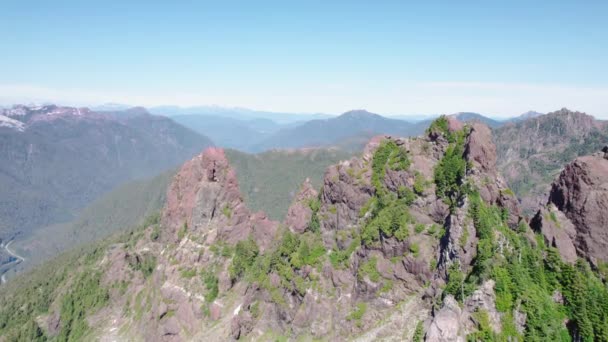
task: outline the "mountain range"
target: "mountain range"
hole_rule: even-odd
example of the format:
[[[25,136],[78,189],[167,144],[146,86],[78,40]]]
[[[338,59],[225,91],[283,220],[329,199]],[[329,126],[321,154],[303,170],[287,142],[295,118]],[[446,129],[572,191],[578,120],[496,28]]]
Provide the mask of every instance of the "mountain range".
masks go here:
[[[539,203],[544,203],[548,195],[551,183],[567,163],[579,156],[587,155],[600,150],[608,141],[608,122],[599,120],[587,114],[569,110],[565,108],[545,115],[534,115],[525,119],[508,123],[494,130],[494,140],[497,146],[498,160],[498,168],[505,177],[511,188],[522,201],[522,206],[526,212],[530,214],[538,208]]]
[[[305,179],[282,221],[249,209],[227,151],[213,146],[184,163],[168,185],[163,208],[136,228],[70,252],[29,273],[16,277],[0,290],[0,335],[7,340],[140,340],[163,341],[202,340],[382,340],[431,341],[608,340],[608,290],[605,281],[608,271],[607,239],[608,209],[608,146],[568,162],[551,184],[547,198],[531,218],[524,214],[517,197],[500,173],[497,141],[510,138],[513,127],[536,129],[548,138],[602,129],[604,124],[577,112],[561,111],[505,127],[500,136],[480,122],[464,123],[452,116],[442,116],[431,123],[422,136],[406,138],[382,135],[372,138],[359,155],[328,166],[318,187]],[[581,128],[562,126],[563,122],[586,126]]]

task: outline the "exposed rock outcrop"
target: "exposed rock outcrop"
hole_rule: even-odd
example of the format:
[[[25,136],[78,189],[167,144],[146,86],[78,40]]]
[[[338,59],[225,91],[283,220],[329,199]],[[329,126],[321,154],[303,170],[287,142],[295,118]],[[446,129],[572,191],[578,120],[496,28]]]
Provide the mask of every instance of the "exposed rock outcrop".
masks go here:
[[[246,206],[239,191],[238,184],[235,172],[229,165],[223,150],[219,148],[209,148],[201,154],[184,164],[174,179],[168,190],[166,207],[163,213],[163,224],[170,235],[170,240],[178,237],[180,230],[186,230],[196,232],[201,235],[207,235],[212,241],[216,238],[233,244],[252,235],[261,248],[268,247],[279,224],[268,219],[264,213],[252,214]]]
[[[480,123],[472,123],[465,147],[465,158],[471,163],[473,167],[470,171],[470,177],[478,189],[483,200],[491,204],[495,204],[508,210],[509,217],[508,222],[511,227],[515,227],[519,222],[521,218],[521,210],[517,199],[513,192],[509,189],[507,184],[503,177],[498,173],[496,165],[497,157],[495,144],[493,143],[491,130],[485,125]]]
[[[556,246],[569,246],[573,244],[579,257],[583,257],[594,263],[598,261],[608,261],[608,161],[600,156],[586,156],[578,158],[566,166],[557,179],[553,182],[549,198],[549,206],[554,206],[559,212],[549,210],[549,220],[547,220],[547,210],[539,210],[533,221],[533,227],[541,232],[550,243]],[[563,257],[565,252],[571,253],[570,248],[559,249]],[[559,229],[565,230],[563,234]],[[571,254],[569,259],[573,260]]]
[[[576,229],[569,219],[553,205],[550,205],[545,208],[541,208],[531,221],[530,224],[531,228],[542,233],[546,243],[550,246],[557,248],[563,260],[572,263],[576,262],[577,256],[576,248],[574,244],[576,237]]]
[[[455,341],[459,342],[467,340],[466,335],[476,330],[476,323],[475,313],[482,311],[487,314],[489,324],[492,330],[498,334],[501,330],[501,314],[497,311],[495,303],[496,299],[494,291],[494,281],[490,280],[483,283],[481,287],[473,292],[466,300],[463,306],[459,305],[452,295],[448,295],[444,299],[442,307],[435,313],[426,336],[426,341],[440,342]]]
[[[285,221],[286,226],[293,232],[300,233],[304,232],[308,226],[312,215],[312,210],[310,206],[310,201],[316,199],[318,195],[317,191],[313,187],[309,179],[307,178],[301,187],[292,204],[289,208]]]

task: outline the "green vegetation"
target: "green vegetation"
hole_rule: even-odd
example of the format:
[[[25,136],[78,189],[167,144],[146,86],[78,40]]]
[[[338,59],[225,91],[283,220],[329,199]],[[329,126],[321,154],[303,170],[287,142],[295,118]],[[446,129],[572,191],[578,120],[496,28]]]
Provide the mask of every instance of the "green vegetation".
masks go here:
[[[416,326],[416,328],[413,337],[413,342],[423,342],[424,336],[424,330],[423,323],[421,320]]]
[[[51,225],[37,230],[24,240],[17,240],[12,246],[28,259],[26,266],[31,267],[50,259],[61,252],[74,247],[98,241],[118,232],[140,225],[157,227],[160,210],[164,204],[167,187],[176,171],[172,170],[152,178],[128,183],[111,191],[94,201],[81,211],[75,219],[67,223]],[[148,222],[143,221],[147,216]],[[154,230],[160,233],[159,229]]]
[[[363,302],[359,302],[361,303],[357,303],[355,310],[350,313],[347,317],[347,320],[361,321],[362,318],[367,310],[367,304]]]
[[[101,272],[90,271],[79,274],[61,301],[60,318],[62,323],[62,327],[57,340],[66,341],[77,341],[82,339],[89,328],[85,318],[87,313],[92,312],[106,304],[109,299],[109,291],[100,285],[101,277]]]
[[[311,214],[311,218],[308,226],[308,230],[313,231],[311,232],[316,233],[320,231],[320,223],[318,215],[318,211],[319,211],[321,206],[320,202],[318,198],[314,198],[316,199],[311,199],[308,204],[312,212]]]
[[[397,146],[395,142],[391,140],[383,140],[377,149],[374,154],[372,162],[372,183],[375,187],[377,192],[385,192],[383,183],[387,167],[394,171],[407,170],[411,163],[408,155],[406,151],[398,146]]]
[[[434,178],[436,186],[436,192],[437,196],[443,199],[452,209],[466,195],[469,190],[468,186],[464,181],[467,165],[467,163],[463,156],[464,150],[464,145],[466,134],[464,130],[449,134],[450,143],[443,157],[436,166],[434,172]]]
[[[360,265],[358,272],[359,277],[362,278],[366,276],[368,277],[368,279],[374,282],[378,282],[379,281],[381,276],[380,275],[379,271],[377,269],[377,258],[375,257],[371,257],[368,261]]]
[[[256,258],[259,254],[259,248],[256,243],[254,239],[250,237],[250,238],[246,240],[240,241],[236,244],[235,251],[229,270],[232,279],[238,279],[248,269],[252,266]]]
[[[311,286],[311,278],[304,279],[297,275],[297,271],[306,266],[319,266],[324,259],[326,251],[319,233],[306,232],[298,236],[285,229],[280,240],[274,248],[263,254],[260,253],[255,241],[251,239],[239,242],[236,247],[230,270],[231,278],[236,279],[243,277],[248,281],[257,283],[261,287],[269,291],[271,298],[275,303],[284,304],[281,288],[297,292],[304,295],[307,288]],[[273,272],[280,277],[280,287],[271,284],[269,277]]]
[[[416,243],[411,243],[409,247],[411,253],[417,258],[419,256],[420,248],[418,244]]]
[[[223,207],[222,212],[225,217],[229,219],[230,219],[232,215],[232,211],[230,207],[226,205],[226,206]]]
[[[460,269],[460,265],[455,263],[450,266],[448,273],[448,281],[444,290],[444,294],[450,294],[454,296],[457,300],[462,300],[464,296],[464,284],[465,276]]]
[[[212,303],[217,297],[219,293],[218,281],[219,281],[217,277],[211,272],[207,271],[202,274],[203,281],[205,285],[207,292],[205,296],[205,301],[208,303]]]
[[[409,188],[404,186],[400,186],[397,193],[397,197],[403,201],[407,206],[411,205],[414,201],[416,197],[416,196],[415,192],[410,189]]]
[[[99,266],[99,261],[105,254],[107,247],[118,242],[128,241],[135,236],[141,236],[142,226],[138,229],[91,244],[78,247],[71,251],[60,255],[41,266],[37,266],[30,272],[19,275],[0,288],[0,335],[8,341],[46,341],[50,339],[39,326],[37,321],[39,317],[49,314],[52,303],[57,303],[62,324],[58,336],[55,340],[63,341],[82,340],[89,332],[86,316],[93,313],[105,305],[109,298],[109,289],[104,287],[101,282],[102,270]]]
[[[422,195],[424,192],[427,183],[423,175],[416,171],[415,175],[415,179],[413,188],[414,192],[418,195]]]
[[[180,240],[181,241],[185,236],[188,230],[188,226],[187,222],[184,222],[184,223],[178,232],[178,240]]]
[[[389,237],[394,236],[400,240],[406,239],[409,235],[409,225],[413,223],[413,219],[409,213],[407,206],[403,203],[399,201],[393,201],[387,206],[383,208],[362,228],[361,235],[362,240],[366,245],[370,245],[379,240],[380,233],[383,233],[384,235]]]
[[[487,315],[483,312],[477,313],[478,332],[468,338],[475,340],[489,340],[522,339],[514,327],[512,312],[515,308],[525,313],[527,318],[523,339],[527,341],[565,340],[569,341],[574,332],[584,341],[608,341],[608,305],[596,303],[608,303],[608,289],[603,281],[592,271],[587,263],[581,260],[574,265],[562,262],[557,251],[544,245],[542,236],[537,236],[536,241],[532,242],[524,235],[508,228],[504,222],[502,212],[499,208],[485,204],[475,192],[470,197],[471,203],[469,213],[473,220],[479,240],[476,255],[471,273],[465,276],[455,267],[450,269],[448,284],[444,292],[453,294],[459,299],[471,293],[476,286],[488,279],[495,279],[496,304],[497,310],[504,313],[502,322],[504,330],[498,335],[492,332],[487,321]],[[556,291],[564,296],[564,304],[557,303],[552,298]],[[562,324],[566,318],[570,320],[570,331]],[[525,226],[518,231],[527,232]]]
[[[196,269],[192,268],[183,268],[182,270],[181,268],[180,275],[181,277],[186,279],[190,279],[196,276],[197,272]]]
[[[427,135],[432,132],[435,132],[440,133],[447,137],[449,134],[449,125],[447,117],[443,115],[433,121],[427,130]]]
[[[347,249],[341,250],[333,250],[330,255],[330,261],[334,268],[343,268],[347,266],[347,262],[352,254],[361,244],[361,240],[359,236],[355,236],[351,241]]]
[[[147,253],[142,255],[138,255],[135,259],[130,262],[130,266],[137,271],[141,271],[144,276],[144,278],[148,278],[155,270],[157,261],[156,256]]]

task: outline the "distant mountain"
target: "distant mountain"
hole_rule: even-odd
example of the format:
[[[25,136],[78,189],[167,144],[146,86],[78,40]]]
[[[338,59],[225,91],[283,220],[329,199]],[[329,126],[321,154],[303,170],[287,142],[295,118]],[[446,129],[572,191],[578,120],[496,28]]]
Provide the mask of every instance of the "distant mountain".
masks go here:
[[[258,144],[273,133],[284,127],[269,119],[258,118],[254,119],[239,119],[228,117],[205,115],[177,115],[172,117],[173,120],[203,135],[210,137],[215,144],[222,147],[237,149],[242,151],[251,152],[253,147]]]
[[[492,128],[495,128],[500,126],[504,123],[482,115],[477,113],[469,112],[461,112],[454,114],[450,115],[462,122],[467,122],[471,123],[474,122],[478,122],[483,123]]]
[[[527,112],[522,114],[516,117],[511,118],[507,120],[512,122],[523,121],[529,119],[538,117],[545,114],[539,112],[533,111],[529,111]]]
[[[332,115],[317,113],[289,113],[262,111],[254,110],[243,108],[232,108],[216,106],[204,106],[188,107],[166,106],[149,107],[149,111],[154,114],[167,116],[186,115],[198,115],[222,117],[232,118],[241,120],[254,119],[269,119],[278,123],[283,124],[302,122],[310,120],[331,118]]]
[[[549,184],[565,165],[579,156],[591,154],[600,150],[608,141],[608,122],[597,120],[593,117],[584,113],[571,111],[566,108],[544,115],[532,117],[522,121],[512,122],[494,130],[494,138],[497,148],[499,169],[511,187],[522,201],[522,206],[529,214],[538,208],[538,204],[546,200],[549,189]]]
[[[84,108],[63,107],[49,105],[36,107],[16,106],[0,111],[0,194],[0,238],[9,238],[18,232],[25,233],[37,228],[58,222],[71,220],[79,210],[102,194],[127,181],[152,176],[176,166],[211,144],[210,140],[164,117],[151,115],[141,108],[118,112],[97,112]]]
[[[326,146],[331,146],[340,142],[348,138],[352,138],[359,135],[372,136],[370,135],[389,134],[403,136],[408,136],[421,134],[428,125],[425,123],[412,123],[401,120],[389,118],[362,110],[354,110],[345,113],[337,117],[323,120],[312,120],[297,126],[280,130],[254,148],[260,151],[276,148],[292,148]]]

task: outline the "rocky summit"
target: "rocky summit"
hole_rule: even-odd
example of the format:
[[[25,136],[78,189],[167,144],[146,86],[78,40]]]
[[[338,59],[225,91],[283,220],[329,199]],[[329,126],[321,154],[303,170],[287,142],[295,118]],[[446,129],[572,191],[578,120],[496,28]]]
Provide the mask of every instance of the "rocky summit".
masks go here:
[[[605,340],[608,336],[608,309],[591,303],[608,303],[608,292],[598,271],[606,263],[606,160],[596,156],[580,158],[568,166],[554,183],[548,205],[532,220],[533,231],[521,215],[518,201],[496,169],[496,152],[490,128],[480,123],[465,124],[445,115],[432,123],[424,136],[413,138],[378,136],[370,140],[361,155],[328,167],[321,188],[315,189],[308,180],[303,183],[282,223],[270,220],[262,213],[252,213],[245,205],[238,187],[236,175],[221,148],[209,148],[183,165],[168,188],[166,204],[161,214],[148,220],[140,229],[109,240],[66,264],[60,264],[43,280],[30,280],[27,286],[17,280],[9,285],[30,288],[45,285],[35,304],[21,297],[4,298],[0,303],[0,333],[7,341],[33,335],[62,340],[228,341],[235,340],[419,341],[544,340],[566,339]],[[20,320],[7,318],[18,306],[31,311]]]

